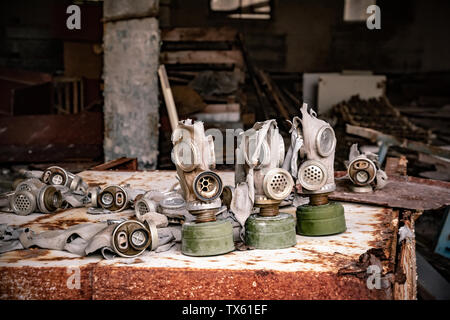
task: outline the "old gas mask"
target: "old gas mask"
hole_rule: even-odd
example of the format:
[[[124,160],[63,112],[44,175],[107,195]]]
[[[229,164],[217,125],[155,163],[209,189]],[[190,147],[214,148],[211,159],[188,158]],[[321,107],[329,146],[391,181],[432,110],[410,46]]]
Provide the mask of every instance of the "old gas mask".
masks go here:
[[[81,207],[86,205],[89,201],[87,196],[88,186],[80,177],[58,166],[52,166],[43,171],[34,170],[30,171],[24,171],[23,173],[26,178],[37,179],[46,184],[53,186],[60,191],[63,197],[63,208],[72,207]]]
[[[257,122],[253,127],[242,134],[240,146],[236,151],[238,164],[236,167],[236,183],[246,180],[249,185],[249,194],[254,196],[254,207],[260,207],[260,216],[276,216],[279,212],[279,205],[291,192],[294,185],[293,179],[288,171],[281,168],[284,160],[285,151],[283,138],[280,134],[275,120],[269,120],[264,122]]]
[[[297,178],[297,182],[301,185],[303,194],[308,196],[310,200],[308,205],[299,206],[297,209],[297,233],[304,235],[325,235],[339,233],[345,231],[346,227],[343,206],[338,203],[328,201],[328,195],[336,189],[334,177],[334,156],[336,145],[336,138],[333,128],[326,122],[317,118],[315,112],[311,109],[309,111],[305,102],[300,110],[302,117],[294,117],[291,130],[291,143],[283,167],[288,169]],[[298,161],[299,158],[303,161],[297,171]]]
[[[142,221],[147,213],[154,212],[160,213],[166,216],[169,223],[176,224],[180,224],[184,223],[186,214],[186,203],[181,194],[175,191],[162,192],[150,191],[140,195],[135,200],[134,206],[135,210],[135,214],[138,220]]]
[[[131,189],[129,185],[125,186],[113,185],[108,185],[102,189],[97,187],[89,190],[89,195],[91,199],[91,206],[95,208],[100,208],[114,212],[118,212],[122,211],[131,207],[138,196],[146,192],[143,190],[135,189]]]
[[[387,183],[387,175],[380,167],[377,155],[369,152],[365,153],[361,153],[358,149],[358,144],[352,144],[349,155],[349,160],[347,166],[347,174],[350,180],[353,184],[351,187],[352,191],[362,193],[367,192],[371,192],[375,189],[382,189]]]
[[[177,127],[173,132],[172,137],[173,148],[172,153],[172,159],[176,167],[179,182],[186,204],[186,210],[195,217],[195,221],[185,221],[182,226],[182,235],[181,252],[186,255],[193,256],[208,256],[224,254],[234,250],[233,233],[232,224],[225,220],[217,220],[216,216],[220,211],[222,205],[220,197],[223,186],[221,178],[210,169],[215,168],[215,156],[212,136],[206,136],[202,122],[193,122],[189,119],[184,121],[180,121]]]
[[[186,208],[190,213],[196,217],[196,222],[216,221],[216,214],[221,206],[220,196],[222,192],[223,184],[221,179],[217,174],[210,170],[215,167],[215,158],[213,136],[205,136],[204,128],[202,122],[193,122],[189,119],[180,122],[178,126],[174,131],[172,135],[173,150],[172,151],[172,159],[176,167],[178,177],[184,198],[186,202]]]
[[[17,185],[16,190],[0,196],[0,207],[10,212],[20,215],[28,215],[35,212],[48,213],[52,213],[63,206],[63,198],[61,192],[53,186],[46,185],[37,179],[32,178],[23,181]]]
[[[40,180],[44,183],[48,185],[67,187],[71,192],[79,194],[84,194],[87,192],[88,186],[82,179],[81,177],[70,172],[60,167],[56,166],[51,166],[43,171],[33,170],[24,172],[25,177],[30,178],[35,178]]]
[[[278,249],[290,247],[296,244],[295,227],[295,221],[291,214],[279,212],[279,205],[291,192],[295,182],[287,170],[280,168],[283,163],[285,152],[283,139],[280,134],[275,120],[268,120],[264,122],[257,122],[253,127],[242,134],[240,146],[236,151],[237,162],[235,178],[237,183],[236,188],[240,188],[245,180],[248,190],[249,198],[253,197],[253,206],[259,208],[259,213],[248,216],[245,222],[245,245],[259,249]]]
[[[336,187],[334,180],[334,156],[336,145],[336,138],[333,128],[326,122],[317,118],[315,113],[312,109],[308,111],[306,102],[300,110],[303,117],[294,117],[292,124],[291,135],[291,145],[283,167],[288,168],[297,179],[302,188],[302,193],[309,195],[312,202],[320,199],[325,200],[318,195],[326,195],[334,191]],[[299,157],[303,161],[298,170],[296,170]]]
[[[134,220],[128,220],[124,221],[118,221],[116,226],[113,231],[112,236],[112,247],[115,253],[122,257],[128,257],[126,258],[136,257],[142,254],[147,248],[151,248],[151,250],[155,250],[158,246],[158,233],[155,225],[146,221],[142,223]]]

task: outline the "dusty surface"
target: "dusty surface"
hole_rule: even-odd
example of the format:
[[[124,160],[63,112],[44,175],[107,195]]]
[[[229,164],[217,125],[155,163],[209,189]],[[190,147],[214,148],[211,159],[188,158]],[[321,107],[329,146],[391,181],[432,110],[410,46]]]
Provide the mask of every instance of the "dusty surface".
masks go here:
[[[388,183],[383,189],[375,191],[371,193],[357,193],[351,192],[349,188],[350,184],[350,180],[336,180],[336,191],[330,195],[330,199],[341,201],[345,201],[362,203],[415,210],[435,210],[450,205],[450,183],[448,182],[412,177],[389,176]]]
[[[367,290],[365,279],[351,275],[338,275],[339,270],[357,261],[361,255],[371,249],[377,248],[384,252],[383,269],[389,273],[393,267],[397,224],[395,210],[365,205],[344,203],[347,226],[347,231],[339,235],[323,237],[309,237],[297,236],[297,245],[291,248],[271,251],[259,250],[237,251],[224,255],[212,257],[190,257],[182,255],[178,245],[166,252],[156,254],[150,251],[135,259],[103,260],[98,254],[83,258],[64,252],[35,249],[10,252],[0,256],[0,299],[7,299],[181,299],[384,299],[389,297],[384,290]],[[104,180],[108,183],[128,183],[135,188],[166,190],[175,183],[175,173],[171,171],[149,172],[96,172],[88,171],[81,174],[88,184],[99,184]],[[35,215],[24,217],[0,214],[0,222],[30,227],[35,231],[67,227],[74,224],[109,219],[111,215],[88,215],[85,208],[68,210],[54,215]],[[67,282],[73,267],[80,267],[80,289],[67,289]],[[221,172],[225,184],[233,184],[233,172]],[[115,216],[129,216],[133,212],[127,211]]]

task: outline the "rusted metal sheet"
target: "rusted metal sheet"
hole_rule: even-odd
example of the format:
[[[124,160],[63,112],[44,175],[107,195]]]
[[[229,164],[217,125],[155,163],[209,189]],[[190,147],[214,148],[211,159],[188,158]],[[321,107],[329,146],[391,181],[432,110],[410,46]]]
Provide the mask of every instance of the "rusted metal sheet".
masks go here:
[[[73,159],[93,159],[101,157],[103,153],[103,117],[101,113],[97,112],[87,112],[75,115],[51,115],[4,117],[0,117],[0,162],[38,162],[65,161]]]
[[[350,184],[349,180],[336,180],[336,190],[328,197],[333,200],[345,201],[377,205],[395,208],[401,208],[415,210],[433,210],[441,208],[450,204],[450,183],[448,182],[405,176],[395,176],[389,176],[387,185],[383,189],[375,191],[371,193],[358,193],[352,192],[349,188]],[[342,176],[342,172],[335,175]]]
[[[363,271],[358,277],[353,274],[342,274],[340,270],[354,264],[366,252],[377,250],[384,253],[381,262],[384,273],[392,273],[394,269],[397,226],[397,212],[391,209],[358,204],[344,203],[348,231],[338,235],[322,237],[311,237],[297,236],[297,243],[295,247],[273,251],[259,250],[235,251],[225,255],[199,258],[181,255],[179,243],[167,252],[156,253],[147,251],[141,256],[133,259],[119,258],[112,260],[104,260],[98,255],[81,258],[69,253],[36,249],[11,252],[0,255],[0,299],[220,299],[392,299],[390,290],[368,289]],[[78,208],[51,215],[14,216],[9,214],[0,214],[0,223],[8,222],[13,225],[30,227],[37,231],[64,228],[79,223],[133,215],[131,210],[111,215],[88,215],[85,208]],[[128,183],[134,188],[167,190],[176,182],[175,171],[128,172],[111,172],[85,171],[80,174],[84,180],[92,186],[114,183]],[[67,289],[67,282],[75,267],[79,267],[81,271],[81,289]],[[233,184],[234,172],[220,172],[225,184]],[[289,208],[281,211],[293,212],[296,208]]]

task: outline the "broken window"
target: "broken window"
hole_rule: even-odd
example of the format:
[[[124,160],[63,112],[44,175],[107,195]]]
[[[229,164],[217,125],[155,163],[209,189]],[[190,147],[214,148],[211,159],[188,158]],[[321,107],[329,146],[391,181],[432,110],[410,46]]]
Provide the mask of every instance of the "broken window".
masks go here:
[[[210,10],[216,14],[224,15],[228,18],[237,19],[261,19],[266,20],[271,19],[272,5],[272,0],[210,0]]]

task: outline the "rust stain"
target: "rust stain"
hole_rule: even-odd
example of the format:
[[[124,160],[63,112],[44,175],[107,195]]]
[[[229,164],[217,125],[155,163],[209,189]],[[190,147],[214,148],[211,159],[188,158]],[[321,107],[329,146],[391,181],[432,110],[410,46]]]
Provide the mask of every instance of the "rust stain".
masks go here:
[[[368,290],[365,281],[354,277],[342,276],[329,272],[283,272],[268,270],[236,270],[210,269],[206,270],[163,268],[125,268],[121,267],[105,268],[99,266],[94,270],[93,285],[93,299],[150,299],[155,300],[176,299],[199,300],[238,299],[260,300],[271,299],[275,300],[282,299],[288,300],[303,299],[387,299],[386,292],[379,290]]]
[[[70,289],[67,284],[69,277],[73,274],[65,267],[34,267],[24,266],[19,268],[13,267],[0,267],[0,298],[6,300],[85,300],[92,299],[93,294],[91,278],[95,264],[80,265],[80,289]]]
[[[31,249],[19,250],[14,251],[14,255],[10,257],[8,256],[3,260],[7,263],[16,263],[22,260],[35,260],[40,257],[44,256],[50,253],[50,250],[45,249],[41,249],[29,248]]]
[[[87,183],[89,187],[95,187],[99,186],[106,185],[106,183],[101,183],[93,181],[88,181],[90,182],[85,182]]]
[[[79,218],[73,219],[67,218],[55,219],[54,216],[47,216],[43,217],[40,217],[36,219],[35,220],[24,224],[19,227],[26,228],[30,228],[39,224],[44,227],[48,230],[57,230],[62,229],[83,223],[86,223],[91,221],[86,218]],[[51,221],[46,221],[44,220],[48,219]]]

